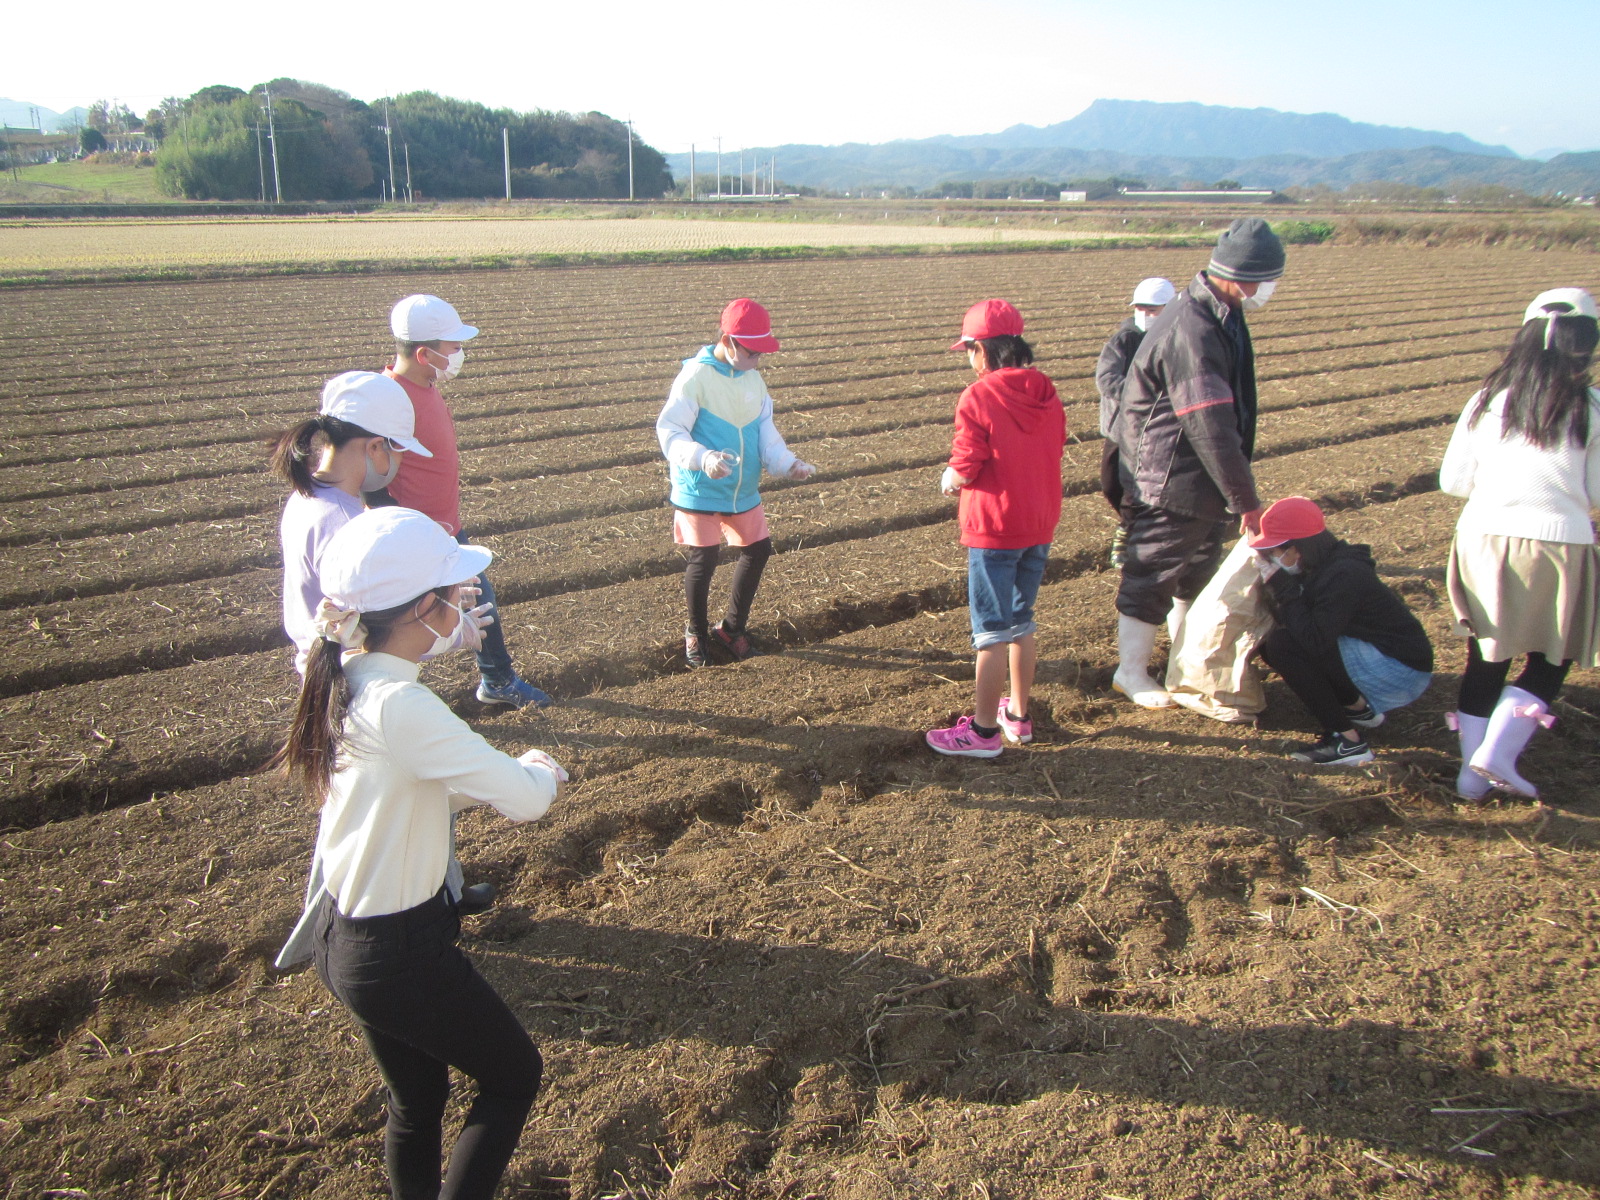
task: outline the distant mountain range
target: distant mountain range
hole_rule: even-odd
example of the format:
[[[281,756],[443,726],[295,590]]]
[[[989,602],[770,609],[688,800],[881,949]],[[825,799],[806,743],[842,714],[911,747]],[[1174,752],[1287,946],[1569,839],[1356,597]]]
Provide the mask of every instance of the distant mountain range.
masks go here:
[[[88,115],[87,108],[75,107],[62,114],[44,107],[32,105],[27,102],[0,98],[0,125],[12,128],[36,128],[33,110],[37,109],[43,132],[50,133],[81,125]]]
[[[775,156],[781,182],[846,192],[894,187],[929,189],[945,181],[1034,177],[1046,179],[1133,177],[1154,185],[1206,184],[1230,177],[1248,187],[1345,186],[1361,182],[1386,181],[1424,186],[1446,186],[1463,182],[1504,185],[1535,193],[1600,191],[1600,152],[1557,155],[1548,162],[1523,159],[1506,147],[1479,143],[1460,134],[1358,123],[1334,114],[1302,114],[1186,103],[1098,100],[1073,119],[1043,127],[1017,125],[995,134],[831,146],[785,145],[745,150],[746,162]],[[688,155],[667,156],[676,177],[688,175]],[[701,175],[713,171],[711,156],[700,154],[696,166]],[[735,172],[724,152],[724,175]]]

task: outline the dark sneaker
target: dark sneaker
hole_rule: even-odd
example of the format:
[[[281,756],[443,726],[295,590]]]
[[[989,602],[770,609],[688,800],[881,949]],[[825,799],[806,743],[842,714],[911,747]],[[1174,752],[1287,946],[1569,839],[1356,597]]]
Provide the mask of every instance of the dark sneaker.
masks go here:
[[[1109,554],[1109,565],[1114,569],[1120,570],[1126,563],[1126,550],[1128,535],[1126,527],[1119,525],[1114,533]]]
[[[736,661],[743,661],[753,656],[754,650],[746,633],[742,631],[734,632],[728,629],[724,620],[711,627],[711,637]]]
[[[1369,703],[1365,703],[1364,708],[1360,711],[1346,711],[1351,722],[1355,727],[1368,730],[1377,728],[1384,724],[1385,718],[1384,714],[1377,712]]]
[[[1319,742],[1290,754],[1291,759],[1316,765],[1360,765],[1374,761],[1375,756],[1364,739],[1353,743],[1348,741],[1338,733],[1328,733]]]
[[[548,706],[554,702],[549,695],[518,677],[514,677],[506,684],[492,684],[486,680],[481,680],[476,693],[477,699],[484,704],[505,705],[515,708],[531,706],[541,708]]]
[[[684,638],[686,664],[692,669],[710,665],[710,659],[707,652],[707,636],[696,633],[692,627],[686,626]]]
[[[482,883],[464,887],[457,903],[458,914],[465,916],[475,915],[488,911],[493,905],[497,895],[495,886],[490,883]]]

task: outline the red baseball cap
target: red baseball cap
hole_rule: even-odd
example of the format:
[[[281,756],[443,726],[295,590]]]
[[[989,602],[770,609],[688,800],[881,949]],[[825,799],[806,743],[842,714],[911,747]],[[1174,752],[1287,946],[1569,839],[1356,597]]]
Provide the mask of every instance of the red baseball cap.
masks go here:
[[[720,329],[723,334],[735,338],[747,350],[757,353],[771,353],[780,349],[780,342],[772,335],[770,314],[764,306],[750,298],[741,298],[733,301],[722,311]]]
[[[975,304],[966,313],[962,323],[960,340],[951,346],[951,350],[965,349],[968,342],[1000,336],[1021,336],[1024,326],[1022,315],[1012,304],[1000,299],[990,299]]]
[[[1324,531],[1326,526],[1322,511],[1316,503],[1308,498],[1295,496],[1281,499],[1267,508],[1262,514],[1259,533],[1246,538],[1251,549],[1268,549],[1280,546],[1292,540],[1313,536]]]

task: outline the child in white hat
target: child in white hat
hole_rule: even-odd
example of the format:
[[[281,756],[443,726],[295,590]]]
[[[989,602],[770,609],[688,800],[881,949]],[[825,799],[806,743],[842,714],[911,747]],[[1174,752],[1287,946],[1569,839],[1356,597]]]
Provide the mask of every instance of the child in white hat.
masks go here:
[[[1110,566],[1119,570],[1125,561],[1128,513],[1120,473],[1120,457],[1114,435],[1122,388],[1131,363],[1151,324],[1176,294],[1173,284],[1163,276],[1142,279],[1134,290],[1128,306],[1134,310],[1116,329],[1101,350],[1096,367],[1096,383],[1100,398],[1099,425],[1102,438],[1101,493],[1117,514],[1119,522],[1110,551]]]
[[[441,1195],[440,1142],[451,1066],[473,1079],[478,1089],[451,1157],[443,1194],[489,1196],[514,1151],[540,1082],[543,1061],[521,1024],[457,945],[460,917],[445,885],[452,811],[487,803],[515,822],[543,817],[568,776],[551,757],[533,749],[517,760],[493,747],[417,680],[421,658],[451,643],[460,620],[459,590],[488,566],[488,550],[458,543],[427,515],[387,506],[357,515],[333,537],[322,558],[323,601],[317,615],[320,642],[310,657],[290,735],[279,756],[286,773],[322,804],[317,849],[325,885],[316,907],[314,960],[319,977],[355,1018],[388,1086],[386,1160],[394,1195]]]

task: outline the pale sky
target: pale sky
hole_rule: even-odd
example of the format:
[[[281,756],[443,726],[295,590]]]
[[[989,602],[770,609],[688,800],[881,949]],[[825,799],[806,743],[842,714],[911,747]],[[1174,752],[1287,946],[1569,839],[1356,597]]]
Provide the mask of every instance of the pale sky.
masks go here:
[[[1097,98],[1180,101],[1339,114],[1361,121],[1455,132],[1522,152],[1600,148],[1600,106],[1591,101],[1589,59],[1600,39],[1600,5],[1588,0],[1551,4],[1474,0],[1350,0],[1233,6],[1177,0],[1017,0],[1003,5],[932,0],[825,0],[709,6],[638,0],[593,4],[496,0],[358,5],[287,0],[253,8],[174,0],[146,13],[96,0],[79,0],[51,39],[25,15],[11,21],[31,51],[6,56],[0,96],[61,110],[113,97],[142,113],[165,96],[184,96],[215,82],[246,88],[281,75],[322,83],[366,100],[418,89],[515,109],[598,110],[634,122],[642,139],[664,151],[762,146],[995,132],[1015,123],[1043,125],[1071,118]]]

